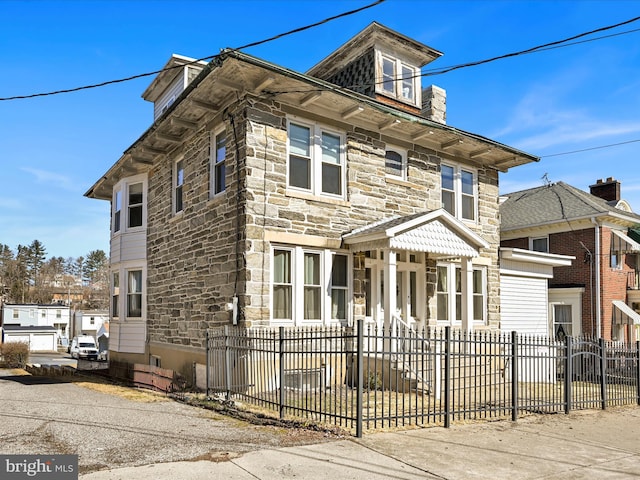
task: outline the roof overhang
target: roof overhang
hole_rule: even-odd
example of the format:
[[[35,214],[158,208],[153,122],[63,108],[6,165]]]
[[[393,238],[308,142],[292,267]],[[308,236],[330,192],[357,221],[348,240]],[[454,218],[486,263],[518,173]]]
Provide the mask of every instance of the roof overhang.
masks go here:
[[[123,154],[120,158],[84,195],[91,198],[111,200],[113,188],[120,179],[148,171],[162,158],[179,148],[211,119],[211,115],[221,114],[228,105],[238,100],[238,95],[265,95],[275,98],[293,114],[321,116],[347,128],[351,125],[388,135],[397,142],[424,148],[435,152],[443,158],[464,162],[475,168],[489,168],[504,172],[515,166],[538,161],[539,157],[518,150],[485,137],[458,129],[393,107],[369,97],[308,75],[287,69],[235,50],[225,49],[221,54],[208,63],[168,109]]]
[[[613,318],[615,324],[629,324],[640,325],[640,315],[636,312],[623,301],[619,300],[613,300],[612,303],[614,307],[614,320]],[[616,315],[616,309],[619,312]]]
[[[402,250],[426,253],[437,257],[456,258],[471,258],[479,256],[479,250],[490,246],[485,240],[443,209],[430,212],[387,219],[359,228],[343,236],[344,243],[350,247],[365,250],[384,248],[395,250]]]
[[[553,267],[566,266],[570,266],[576,257],[572,256],[553,254],[522,249],[514,248],[500,247],[500,258],[523,262],[549,266]]]

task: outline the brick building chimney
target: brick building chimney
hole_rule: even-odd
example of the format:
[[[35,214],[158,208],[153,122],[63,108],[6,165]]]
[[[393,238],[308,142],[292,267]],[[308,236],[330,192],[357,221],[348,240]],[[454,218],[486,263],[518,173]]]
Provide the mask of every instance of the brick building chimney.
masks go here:
[[[597,180],[596,184],[590,185],[590,193],[593,195],[603,199],[607,201],[612,201],[616,202],[620,201],[621,197],[621,186],[620,182],[616,180],[612,177],[608,177],[605,182],[601,179]]]

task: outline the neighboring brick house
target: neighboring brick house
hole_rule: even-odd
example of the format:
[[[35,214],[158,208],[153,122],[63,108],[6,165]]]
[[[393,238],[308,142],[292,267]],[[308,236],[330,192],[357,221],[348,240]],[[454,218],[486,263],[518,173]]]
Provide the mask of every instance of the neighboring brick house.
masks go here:
[[[539,158],[480,136],[445,125],[445,91],[435,86],[422,90],[420,69],[441,53],[374,22],[304,75],[228,48],[207,65],[174,55],[143,96],[155,104],[155,122],[90,189],[85,196],[111,201],[111,288],[110,355],[113,360],[161,365],[189,375],[193,363],[204,363],[205,331],[210,327],[229,324],[260,326],[348,325],[362,318],[383,325],[399,322],[472,328],[499,328],[499,248],[498,173]]]
[[[636,326],[640,321],[640,294],[638,278],[638,257],[640,245],[634,229],[640,224],[640,216],[632,212],[628,203],[620,198],[620,183],[612,178],[601,180],[590,186],[590,194],[562,182],[505,195],[506,200],[500,205],[501,221],[501,246],[511,247],[576,257],[571,266],[555,267],[553,278],[549,280],[550,328],[557,335],[590,335],[617,340],[635,340]]]

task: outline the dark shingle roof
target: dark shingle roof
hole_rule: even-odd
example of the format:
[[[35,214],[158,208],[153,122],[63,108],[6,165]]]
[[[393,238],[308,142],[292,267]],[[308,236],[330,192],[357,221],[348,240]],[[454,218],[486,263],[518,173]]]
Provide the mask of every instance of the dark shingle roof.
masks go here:
[[[640,222],[640,216],[614,207],[608,202],[598,197],[562,182],[551,184],[505,195],[509,198],[500,205],[501,227],[503,231],[581,218],[614,214],[627,216],[632,221]]]

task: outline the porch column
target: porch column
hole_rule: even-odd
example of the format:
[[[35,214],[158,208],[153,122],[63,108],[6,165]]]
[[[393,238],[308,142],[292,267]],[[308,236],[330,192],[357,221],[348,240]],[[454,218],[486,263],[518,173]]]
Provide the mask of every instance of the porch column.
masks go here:
[[[471,258],[467,257],[463,257],[461,260],[461,296],[462,310],[461,314],[462,328],[463,331],[470,332],[473,327],[473,271]]]
[[[384,332],[391,332],[390,327],[395,324],[392,320],[397,308],[396,301],[397,260],[395,251],[388,249],[384,249],[384,290],[383,294],[384,302]],[[387,339],[384,343],[388,343],[384,347],[385,351],[395,351],[395,350]]]

